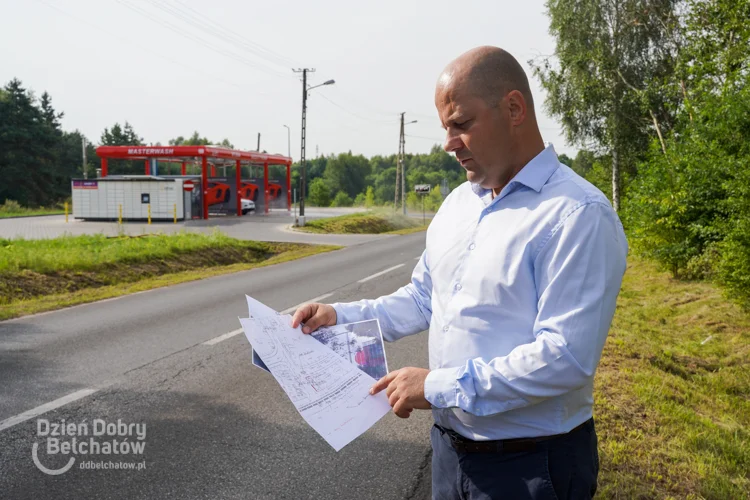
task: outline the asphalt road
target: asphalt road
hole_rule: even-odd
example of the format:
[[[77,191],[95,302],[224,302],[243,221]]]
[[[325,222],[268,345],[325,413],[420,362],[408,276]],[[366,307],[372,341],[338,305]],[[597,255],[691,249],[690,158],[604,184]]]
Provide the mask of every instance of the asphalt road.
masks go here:
[[[215,217],[207,220],[192,220],[175,224],[166,222],[154,223],[150,225],[144,222],[128,222],[120,225],[116,222],[76,220],[69,216],[67,223],[64,215],[9,218],[0,218],[0,238],[10,238],[43,239],[59,237],[64,235],[103,234],[109,236],[115,236],[120,234],[137,235],[152,233],[197,232],[202,233],[211,233],[218,230],[231,237],[247,240],[293,242],[340,245],[345,246],[362,243],[379,239],[380,235],[360,234],[317,234],[290,230],[295,218],[285,210],[276,210],[266,215],[256,215]],[[357,212],[352,208],[313,208],[306,211],[309,220]]]
[[[71,498],[358,498],[429,498],[430,414],[418,411],[405,421],[390,414],[338,454],[303,421],[272,376],[252,366],[248,341],[240,333],[213,344],[211,340],[239,328],[237,317],[246,315],[245,292],[279,311],[325,294],[327,303],[383,295],[407,283],[413,266],[424,247],[424,233],[386,238],[293,262],[204,280],[0,323],[0,474],[0,498],[20,499]],[[48,438],[38,435],[43,422],[87,423],[92,431],[95,419],[146,424],[144,455],[78,455],[72,469],[55,477],[42,473],[33,462],[32,447],[39,443],[39,461],[49,469],[62,468],[72,455],[47,455]],[[427,338],[425,332],[387,346],[389,368],[427,365]],[[11,426],[19,415],[70,395],[72,402]],[[133,463],[142,470],[82,470],[88,462]],[[385,270],[384,274],[360,283],[359,281]]]

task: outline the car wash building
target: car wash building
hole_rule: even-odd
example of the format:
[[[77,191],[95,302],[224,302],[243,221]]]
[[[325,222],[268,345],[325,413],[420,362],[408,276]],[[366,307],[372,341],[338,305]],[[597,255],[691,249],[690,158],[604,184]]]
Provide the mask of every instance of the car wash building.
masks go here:
[[[272,208],[291,210],[291,158],[283,156],[211,146],[100,146],[96,151],[102,162],[97,179],[72,179],[71,184],[74,217],[80,219],[103,220],[173,220],[208,219],[210,215],[243,215],[249,204],[243,200],[254,201],[255,213],[268,214]],[[143,163],[144,175],[122,175],[116,171],[116,164],[123,161]],[[268,176],[271,170],[277,172],[273,179]]]

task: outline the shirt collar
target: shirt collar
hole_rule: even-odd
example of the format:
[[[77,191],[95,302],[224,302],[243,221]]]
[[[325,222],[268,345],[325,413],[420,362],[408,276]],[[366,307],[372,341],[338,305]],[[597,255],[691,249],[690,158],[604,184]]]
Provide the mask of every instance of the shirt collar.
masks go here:
[[[503,189],[497,198],[501,198],[516,184],[521,184],[539,192],[559,166],[559,161],[553,145],[551,143],[520,170]],[[483,198],[490,190],[485,189],[477,184],[472,184],[471,186],[474,193]]]

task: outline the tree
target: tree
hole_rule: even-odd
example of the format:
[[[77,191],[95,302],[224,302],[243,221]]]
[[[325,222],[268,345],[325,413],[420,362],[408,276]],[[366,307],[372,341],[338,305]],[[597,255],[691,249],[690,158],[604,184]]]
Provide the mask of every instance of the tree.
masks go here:
[[[144,145],[143,138],[139,137],[131,125],[126,121],[123,127],[117,122],[109,129],[105,128],[101,136],[100,141],[102,145],[117,146]],[[143,174],[144,170],[144,165],[142,161],[129,160],[109,159],[109,169],[111,173],[124,174]]]
[[[0,171],[3,181],[0,185],[0,202],[10,199],[16,201],[25,206],[44,204],[50,200],[44,181],[45,172],[49,172],[51,151],[49,142],[51,130],[46,123],[41,111],[35,104],[34,96],[23,87],[19,80],[13,79],[5,87],[0,99]]]
[[[330,205],[330,192],[327,184],[322,178],[317,178],[309,185],[309,200],[311,204],[322,207]]]
[[[194,146],[199,145],[215,145],[224,147],[234,149],[234,145],[226,138],[217,144],[205,137],[201,137],[198,131],[194,131],[193,135],[187,139],[182,136],[168,140],[169,145],[177,146],[182,145],[190,145]]]
[[[110,129],[105,128],[102,134],[100,143],[103,145],[117,146],[134,145],[144,145],[143,139],[136,134],[132,126],[126,120],[124,127],[121,127],[119,123],[115,123]]]
[[[339,190],[330,206],[337,207],[348,207],[353,205],[352,198],[348,196],[345,192]]]
[[[371,208],[375,206],[375,201],[374,190],[372,186],[368,186],[367,189],[364,199],[364,206],[367,208]]]
[[[558,155],[558,160],[562,163],[569,167],[572,167],[573,163],[573,159],[564,154],[565,153]]]
[[[750,309],[750,172],[750,51],[750,0],[692,0],[687,3],[685,17],[680,26],[682,43],[675,75],[668,84],[681,91],[683,98],[674,127],[662,141],[654,141],[632,188],[625,214],[634,249],[655,259],[677,277],[698,278],[715,278],[729,290],[731,297]]]
[[[577,173],[586,179],[588,173],[592,168],[596,159],[596,156],[593,152],[585,150],[579,150],[576,156],[572,161],[571,168]]]
[[[627,0],[603,2],[599,0],[548,0],[547,7],[551,22],[550,32],[556,39],[555,63],[548,57],[539,64],[532,62],[535,73],[548,93],[546,104],[551,113],[560,118],[568,141],[585,147],[590,145],[611,156],[612,199],[615,209],[620,210],[620,175],[623,167],[634,173],[637,161],[647,149],[650,135],[661,136],[661,121],[671,121],[674,110],[669,104],[676,97],[657,84],[673,73],[677,41],[671,36],[678,21],[674,10],[680,0]]]
[[[369,162],[363,155],[354,155],[350,152],[340,154],[336,157],[328,161],[324,173],[324,177],[331,191],[332,192],[343,191],[351,198],[355,197],[358,193],[363,192],[367,185],[367,178],[371,171]]]

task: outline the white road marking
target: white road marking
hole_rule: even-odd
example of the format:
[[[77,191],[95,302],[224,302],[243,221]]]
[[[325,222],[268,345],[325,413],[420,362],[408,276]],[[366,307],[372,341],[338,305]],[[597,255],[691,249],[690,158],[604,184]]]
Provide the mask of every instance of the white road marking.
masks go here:
[[[311,299],[307,301],[303,302],[285,310],[281,311],[282,314],[289,314],[294,312],[301,306],[308,303],[319,302],[333,295],[333,293],[327,293]]]
[[[242,327],[241,329],[234,330],[211,339],[202,343],[204,345],[211,346],[216,344],[220,342],[235,336],[243,332]]]
[[[363,283],[383,275],[388,273],[405,265],[406,264],[402,263],[369,276],[358,281],[358,283]]]
[[[234,330],[211,339],[202,343],[201,345],[212,346],[242,333],[244,331],[240,328],[241,329]],[[312,302],[318,302],[323,300],[333,295],[333,293],[327,293],[311,299],[294,306],[281,311],[281,314],[288,314],[294,312],[299,307],[305,304]]]
[[[86,397],[96,392],[98,390],[86,388],[75,392],[22,413],[4,420],[0,422],[0,431],[1,431],[33,418],[61,407],[75,401]]]

